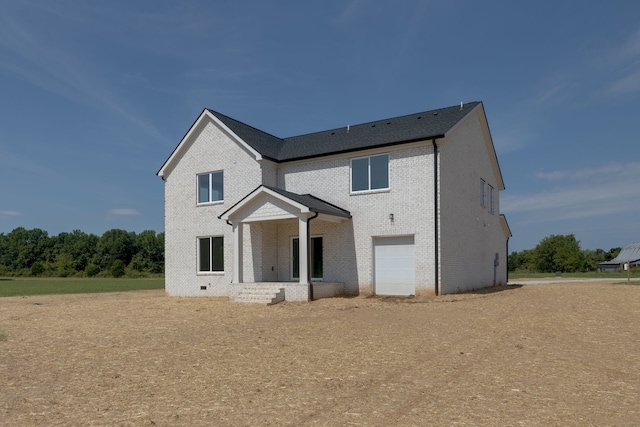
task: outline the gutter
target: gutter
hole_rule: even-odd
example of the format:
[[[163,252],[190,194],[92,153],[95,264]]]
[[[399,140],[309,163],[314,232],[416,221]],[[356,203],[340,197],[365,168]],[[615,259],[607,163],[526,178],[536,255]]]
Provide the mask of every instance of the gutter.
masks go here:
[[[438,211],[439,207],[438,188],[438,148],[435,137],[434,139],[432,139],[434,159],[434,261],[435,269],[434,267],[435,288],[435,295],[438,296],[440,292],[439,285],[439,220]]]

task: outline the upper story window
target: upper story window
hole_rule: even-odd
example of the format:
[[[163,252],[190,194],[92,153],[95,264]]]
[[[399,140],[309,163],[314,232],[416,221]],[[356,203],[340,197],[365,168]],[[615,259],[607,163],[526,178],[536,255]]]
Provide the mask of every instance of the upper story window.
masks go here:
[[[494,213],[493,194],[493,187],[490,185],[488,185],[488,196],[487,194],[488,200],[488,210],[490,213]]]
[[[389,188],[389,154],[378,155],[352,159],[351,162],[351,192],[357,192],[387,189]]]
[[[223,201],[224,197],[223,188],[223,172],[220,171],[197,175],[197,180],[198,204],[200,204]]]
[[[480,202],[481,206],[486,207],[488,212],[494,213],[494,188],[489,184],[484,181],[485,180],[480,179]]]

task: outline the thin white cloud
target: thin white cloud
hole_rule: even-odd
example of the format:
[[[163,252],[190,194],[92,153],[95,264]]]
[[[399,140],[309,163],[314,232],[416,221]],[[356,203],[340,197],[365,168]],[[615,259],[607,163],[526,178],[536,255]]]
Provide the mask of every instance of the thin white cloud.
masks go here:
[[[625,94],[629,94],[635,92],[640,91],[640,69],[639,69],[626,76],[614,82],[610,85],[608,90],[608,94],[612,95]]]
[[[0,46],[4,46],[11,54],[0,58],[0,67],[7,69],[35,86],[82,104],[93,107],[98,106],[115,113],[155,138],[164,139],[163,135],[152,125],[141,118],[131,109],[127,100],[115,95],[116,89],[106,78],[101,78],[98,69],[81,55],[62,49],[52,41],[47,39],[42,32],[14,17],[10,19],[0,15]]]
[[[607,76],[611,76],[609,83],[606,87],[605,94],[611,96],[620,96],[640,91],[640,29],[621,42],[617,41],[618,46],[612,46],[610,50],[599,57],[600,63],[605,64]]]
[[[532,85],[534,92],[530,95],[529,104],[534,106],[569,103],[576,105],[592,104],[600,101],[604,98],[618,97],[634,93],[640,92],[640,30],[625,37],[612,37],[605,39],[597,48],[592,48],[586,45],[567,54],[568,61],[564,64],[554,68]]]
[[[624,63],[630,61],[637,61],[640,54],[640,30],[638,30],[627,39],[618,49],[614,50],[614,54],[617,58],[620,63]]]
[[[500,126],[500,124],[491,127],[492,137],[496,151],[500,155],[524,149],[536,140],[536,135],[529,130],[529,125],[523,124],[509,123],[506,127]]]
[[[22,215],[20,213],[16,211],[6,210],[0,210],[0,215],[5,216],[18,216]]]
[[[591,179],[606,180],[618,177],[634,176],[636,171],[640,170],[640,162],[623,163],[615,162],[611,162],[603,166],[596,168],[584,168],[580,169],[546,172],[540,171],[535,174],[536,178],[547,180],[560,180],[564,179],[573,180],[584,180]]]
[[[637,184],[640,180],[640,163],[636,162],[629,163],[612,163],[599,168],[587,168],[579,170],[558,171],[549,173],[538,173],[537,177],[544,180],[552,180],[558,185],[554,188],[531,194],[507,194],[501,198],[502,211],[506,213],[520,213],[527,217],[526,222],[546,222],[586,218],[603,217],[619,213],[640,212],[640,188]]]
[[[334,18],[334,24],[343,25],[347,24],[353,19],[359,15],[359,12],[364,5],[363,0],[350,0],[342,10],[339,15]]]
[[[117,209],[112,209],[108,211],[109,216],[133,216],[140,215],[140,212],[134,209],[122,208],[115,208]]]

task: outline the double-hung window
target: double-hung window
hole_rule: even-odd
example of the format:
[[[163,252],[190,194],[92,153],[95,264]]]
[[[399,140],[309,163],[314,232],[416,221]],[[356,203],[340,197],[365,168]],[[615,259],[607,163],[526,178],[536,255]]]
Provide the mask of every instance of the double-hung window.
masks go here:
[[[488,185],[488,210],[490,213],[494,213],[493,196],[493,187],[490,185]]]
[[[224,240],[223,236],[213,236],[211,237],[204,237],[198,238],[198,272],[202,273],[213,272],[224,272]]]
[[[389,189],[389,154],[378,155],[352,159],[351,162],[351,192],[359,192]]]
[[[197,175],[197,190],[198,204],[202,204],[222,201],[224,200],[223,183],[223,171],[218,171],[216,172],[201,174]]]
[[[480,202],[481,206],[486,208],[489,213],[494,213],[494,199],[493,201],[494,188],[489,184],[482,179],[480,179]]]

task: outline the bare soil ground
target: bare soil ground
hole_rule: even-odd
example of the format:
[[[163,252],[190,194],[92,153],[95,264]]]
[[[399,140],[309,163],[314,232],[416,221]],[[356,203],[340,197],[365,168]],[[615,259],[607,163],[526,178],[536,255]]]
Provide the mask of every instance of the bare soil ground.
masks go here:
[[[640,426],[640,286],[599,282],[572,283],[516,286],[469,294],[414,299],[374,298],[327,299],[308,303],[284,303],[270,307],[229,304],[226,299],[166,297],[162,290],[112,294],[13,297],[0,299],[0,426],[149,426],[393,426]]]

